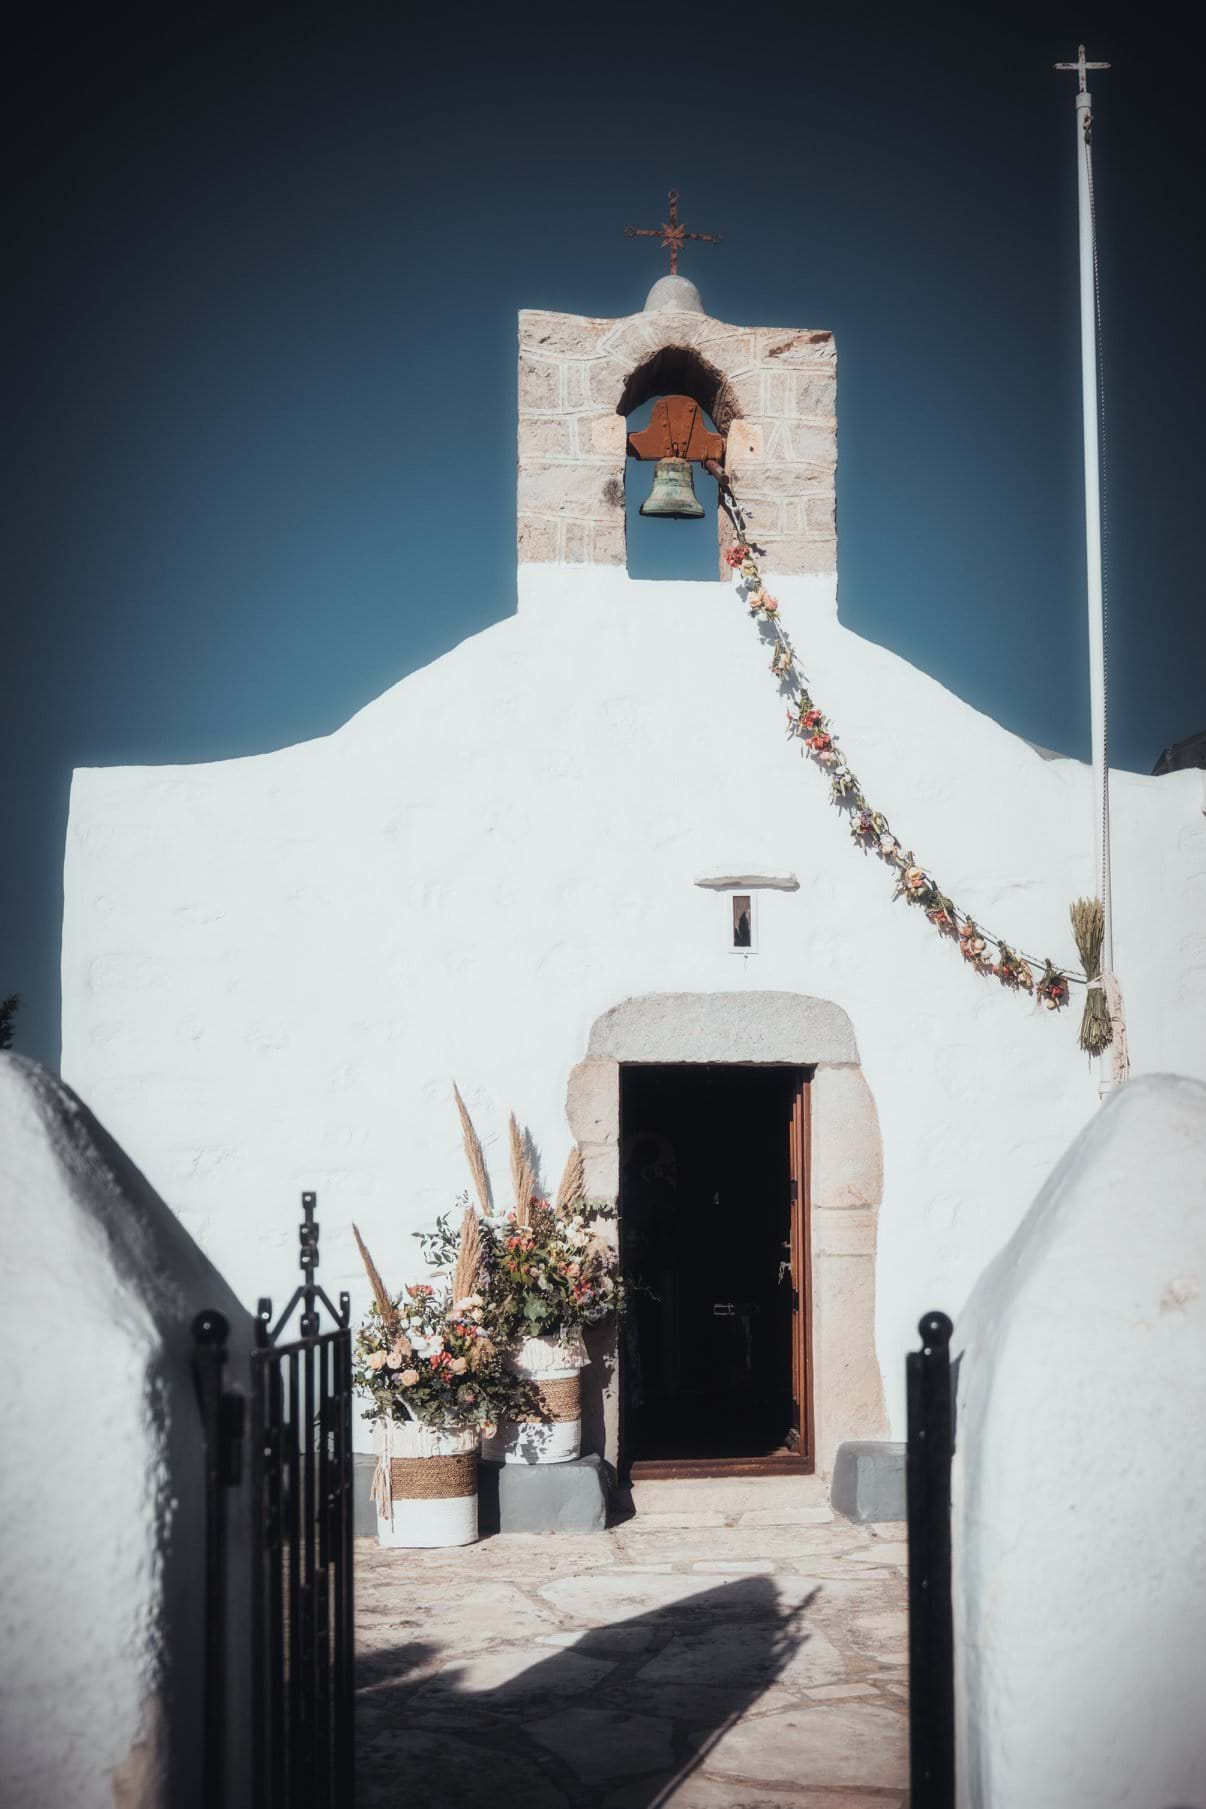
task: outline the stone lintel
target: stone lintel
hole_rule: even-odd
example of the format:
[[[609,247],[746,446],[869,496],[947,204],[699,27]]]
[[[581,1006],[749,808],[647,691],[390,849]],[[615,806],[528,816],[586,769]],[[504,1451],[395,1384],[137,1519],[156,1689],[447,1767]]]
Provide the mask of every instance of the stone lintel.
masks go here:
[[[796,993],[763,991],[755,992],[695,994],[656,994],[634,997],[613,1008],[594,1022],[588,1046],[589,1057],[620,1062],[680,1063],[855,1064],[859,1058],[852,1025],[846,1013],[833,1002]]]
[[[799,890],[799,881],[796,873],[761,870],[750,867],[746,869],[725,868],[703,875],[697,876],[694,882],[697,887],[717,890],[772,889],[787,891]]]

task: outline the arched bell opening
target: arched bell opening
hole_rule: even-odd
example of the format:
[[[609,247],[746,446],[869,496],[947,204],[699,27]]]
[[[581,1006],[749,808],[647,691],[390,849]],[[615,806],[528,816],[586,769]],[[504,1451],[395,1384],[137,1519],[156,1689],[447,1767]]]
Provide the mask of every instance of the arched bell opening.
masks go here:
[[[638,579],[711,581],[718,576],[717,551],[725,519],[718,512],[717,480],[698,462],[675,461],[672,466],[629,456],[625,462],[625,497],[628,573]],[[688,397],[699,406],[701,426],[710,434],[724,435],[739,411],[724,375],[691,347],[667,346],[652,355],[628,377],[617,410],[625,419],[630,438],[648,428],[658,402],[667,397]],[[670,508],[658,507],[671,498]]]
[[[723,373],[690,346],[668,346],[659,350],[632,372],[626,381],[616,412],[628,417],[643,404],[663,395],[680,394],[691,397],[710,418],[717,432],[726,435],[731,422],[740,415],[733,393]]]

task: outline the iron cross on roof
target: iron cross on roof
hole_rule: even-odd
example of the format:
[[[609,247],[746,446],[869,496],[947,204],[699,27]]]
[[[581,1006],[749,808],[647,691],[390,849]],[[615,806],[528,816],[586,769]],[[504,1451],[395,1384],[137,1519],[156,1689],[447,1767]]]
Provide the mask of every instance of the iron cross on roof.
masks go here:
[[[663,248],[668,248],[670,255],[670,274],[677,274],[678,251],[686,240],[721,243],[720,235],[689,232],[678,222],[677,207],[679,192],[673,188],[669,193],[669,221],[656,228],[642,229],[627,227],[625,231],[628,237],[647,236],[660,238]]]
[[[1091,70],[1105,70],[1111,66],[1105,62],[1087,62],[1085,56],[1085,49],[1082,43],[1078,48],[1078,60],[1074,62],[1065,62],[1057,63],[1054,67],[1061,71],[1077,71],[1079,78],[1079,92],[1086,92],[1086,71]]]

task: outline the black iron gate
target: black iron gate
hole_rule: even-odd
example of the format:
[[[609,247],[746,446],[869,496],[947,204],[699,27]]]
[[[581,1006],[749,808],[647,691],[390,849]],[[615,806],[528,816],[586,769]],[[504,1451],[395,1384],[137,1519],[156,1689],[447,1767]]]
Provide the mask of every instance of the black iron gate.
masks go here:
[[[953,1809],[955,1798],[954,1686],[951,1575],[951,1465],[954,1441],[953,1397],[949,1345],[953,1327],[947,1315],[934,1311],[920,1320],[921,1350],[907,1354],[907,1490],[909,1595],[910,1773],[912,1809]]]
[[[304,1278],[275,1324],[270,1299],[258,1301],[255,1348],[251,1355],[248,1483],[252,1594],[249,1717],[231,1699],[227,1616],[232,1584],[227,1565],[230,1486],[241,1481],[242,1398],[222,1390],[227,1324],[219,1314],[202,1314],[195,1323],[196,1363],[207,1455],[205,1746],[205,1809],[227,1809],[233,1776],[228,1727],[250,1723],[250,1789],[240,1780],[234,1795],[263,1809],[354,1809],[353,1626],[352,1367],[349,1296],[341,1292],[338,1310],[314,1279],[319,1253],[314,1193],[303,1193],[299,1261]],[[329,1315],[333,1327],[320,1331],[320,1307]]]

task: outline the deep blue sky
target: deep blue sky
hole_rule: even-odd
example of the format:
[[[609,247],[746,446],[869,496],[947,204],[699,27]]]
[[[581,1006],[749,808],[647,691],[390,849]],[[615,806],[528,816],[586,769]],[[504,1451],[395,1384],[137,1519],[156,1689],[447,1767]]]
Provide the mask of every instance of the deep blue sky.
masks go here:
[[[69,776],[74,765],[205,760],[257,752],[330,731],[400,677],[514,608],[515,314],[523,305],[615,316],[638,309],[665,256],[622,230],[659,221],[675,184],[686,223],[725,235],[683,259],[713,315],[736,322],[831,328],[838,342],[840,610],[849,627],[900,652],[1021,734],[1057,750],[1087,755],[1072,79],[1051,70],[1081,39],[1116,66],[1094,80],[1108,388],[1113,760],[1146,771],[1167,743],[1206,726],[1206,639],[1196,557],[1203,508],[1201,130],[1174,56],[1173,11],[1064,6],[922,15],[899,8],[669,8],[445,10],[433,23],[394,6],[225,14],[56,13],[20,49],[12,82],[27,112],[17,169],[18,328],[9,334],[11,459],[4,656],[5,758],[0,784],[0,989],[25,993],[16,1046],[57,1063],[61,867]]]

